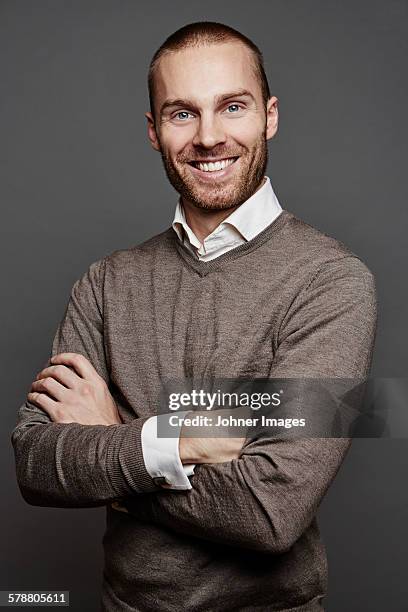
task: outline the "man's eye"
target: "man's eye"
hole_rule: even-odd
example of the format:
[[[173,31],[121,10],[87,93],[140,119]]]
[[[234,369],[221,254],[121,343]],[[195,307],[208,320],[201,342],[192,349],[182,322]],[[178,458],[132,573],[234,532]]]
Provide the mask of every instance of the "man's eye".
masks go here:
[[[181,111],[176,113],[175,118],[180,120],[183,121],[184,121],[189,118],[190,115],[192,114],[186,111]]]
[[[231,113],[234,113],[240,110],[241,110],[241,106],[238,104],[231,104],[227,107],[227,111]]]

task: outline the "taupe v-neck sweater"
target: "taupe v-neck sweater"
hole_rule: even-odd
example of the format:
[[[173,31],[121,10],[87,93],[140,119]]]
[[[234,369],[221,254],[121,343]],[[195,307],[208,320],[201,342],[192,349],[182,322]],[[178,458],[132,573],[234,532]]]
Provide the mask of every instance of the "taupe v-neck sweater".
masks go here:
[[[102,605],[106,611],[154,611],[195,612],[289,610],[321,610],[327,579],[326,557],[314,515],[349,446],[349,440],[324,438],[285,439],[264,438],[246,444],[239,459],[227,463],[196,466],[192,491],[164,491],[154,484],[144,465],[141,447],[141,428],[148,417],[156,413],[161,385],[164,379],[258,377],[366,377],[369,371],[376,327],[376,297],[372,273],[344,245],[308,225],[286,210],[281,215],[254,239],[209,262],[198,262],[179,242],[172,228],[137,247],[116,252],[89,267],[88,272],[74,285],[67,310],[54,339],[52,354],[70,350],[85,355],[110,385],[125,424],[106,427],[52,423],[42,411],[30,403],[22,406],[13,436],[19,485],[26,501],[36,505],[66,507],[107,506],[107,527],[104,539],[105,559]],[[118,512],[110,504],[118,499],[130,503],[131,513]]]

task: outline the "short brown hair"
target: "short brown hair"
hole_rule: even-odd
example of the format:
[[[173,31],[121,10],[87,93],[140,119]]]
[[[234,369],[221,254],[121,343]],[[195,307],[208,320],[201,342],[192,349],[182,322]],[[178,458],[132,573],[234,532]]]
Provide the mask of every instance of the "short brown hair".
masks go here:
[[[258,47],[247,37],[238,31],[229,26],[220,23],[207,21],[192,23],[182,27],[168,37],[155,53],[151,61],[148,74],[148,86],[150,106],[152,114],[154,115],[154,78],[157,65],[160,59],[165,53],[178,51],[190,47],[203,45],[218,44],[233,40],[240,41],[252,52],[256,74],[260,84],[265,105],[270,97],[270,90],[264,67],[264,62],[262,54]]]

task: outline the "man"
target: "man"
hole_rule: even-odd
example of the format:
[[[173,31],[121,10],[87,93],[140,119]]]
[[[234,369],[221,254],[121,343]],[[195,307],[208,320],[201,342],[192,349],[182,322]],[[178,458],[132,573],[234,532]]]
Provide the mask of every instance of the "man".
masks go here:
[[[348,439],[260,437],[256,439],[188,437],[188,429],[180,424],[178,438],[160,438],[157,434],[158,397],[164,380],[191,378],[304,378],[339,377],[364,379],[369,372],[376,326],[376,300],[373,277],[365,265],[342,244],[316,230],[281,207],[266,176],[267,142],[276,133],[278,122],[278,99],[270,94],[260,52],[250,40],[227,26],[208,22],[188,25],[170,36],[154,56],[149,72],[150,111],[147,115],[149,141],[161,155],[168,178],[180,195],[172,227],[137,247],[116,252],[93,265],[74,286],[68,307],[54,339],[51,362],[35,379],[13,435],[19,485],[25,499],[31,504],[64,507],[107,506],[107,523],[102,604],[104,610],[182,611],[322,610],[327,586],[327,561],[315,517],[317,508],[349,448]]]

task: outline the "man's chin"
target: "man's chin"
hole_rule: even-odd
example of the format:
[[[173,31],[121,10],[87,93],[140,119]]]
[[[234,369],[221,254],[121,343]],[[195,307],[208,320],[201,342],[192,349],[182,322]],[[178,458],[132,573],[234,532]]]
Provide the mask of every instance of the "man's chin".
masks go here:
[[[202,192],[194,190],[189,191],[185,194],[182,194],[192,205],[198,208],[208,210],[226,210],[236,208],[241,203],[235,194],[231,194],[229,190],[223,191],[218,190],[215,194],[210,192],[215,190],[208,189]]]

